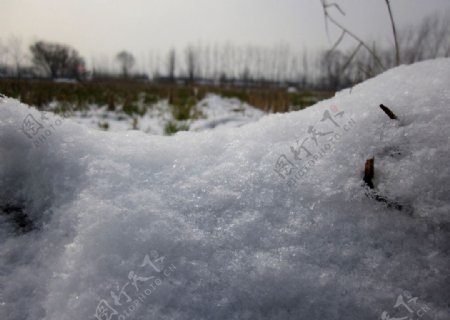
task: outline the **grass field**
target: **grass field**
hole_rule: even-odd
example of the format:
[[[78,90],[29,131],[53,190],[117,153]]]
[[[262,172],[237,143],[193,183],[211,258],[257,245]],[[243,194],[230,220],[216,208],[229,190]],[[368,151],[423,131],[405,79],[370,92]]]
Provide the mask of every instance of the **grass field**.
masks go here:
[[[52,102],[57,102],[59,106],[56,111],[63,112],[69,107],[75,110],[82,110],[91,105],[108,106],[108,110],[113,111],[120,109],[130,115],[136,114],[140,115],[145,114],[146,108],[165,98],[174,109],[174,117],[179,120],[183,120],[192,116],[191,108],[208,93],[214,93],[224,97],[234,97],[266,112],[285,112],[302,109],[324,99],[331,97],[334,92],[314,92],[310,91],[298,92],[289,92],[284,88],[255,88],[225,87],[194,85],[164,85],[145,82],[116,80],[73,83],[63,83],[39,80],[0,80],[0,92],[7,96],[19,99],[24,103],[42,108]]]

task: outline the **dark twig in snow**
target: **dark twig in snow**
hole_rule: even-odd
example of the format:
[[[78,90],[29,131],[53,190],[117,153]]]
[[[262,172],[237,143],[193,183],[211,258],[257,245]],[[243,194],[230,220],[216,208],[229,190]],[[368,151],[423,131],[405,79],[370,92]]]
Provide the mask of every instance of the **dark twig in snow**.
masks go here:
[[[398,120],[398,117],[386,106],[382,104],[380,104],[380,108],[388,115],[390,119],[397,120]]]
[[[374,187],[373,181],[372,180],[374,177],[374,158],[373,158],[366,160],[365,164],[364,177],[363,179],[366,184],[367,184],[369,188],[373,189]]]

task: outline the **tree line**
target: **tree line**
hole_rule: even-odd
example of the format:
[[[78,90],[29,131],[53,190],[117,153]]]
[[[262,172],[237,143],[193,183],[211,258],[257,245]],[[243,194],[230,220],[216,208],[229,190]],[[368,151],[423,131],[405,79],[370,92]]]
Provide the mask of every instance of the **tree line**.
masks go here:
[[[150,53],[145,65],[136,66],[137,60],[133,54],[125,50],[116,54],[111,62],[110,58],[93,59],[88,70],[86,60],[73,47],[63,44],[44,41],[35,41],[26,53],[20,38],[12,37],[2,43],[0,38],[0,77],[33,78],[65,78],[81,80],[113,78],[136,79],[145,79],[168,83],[188,83],[231,84],[243,86],[260,85],[294,85],[304,88],[336,90],[364,80],[399,64],[408,64],[427,59],[450,56],[450,20],[448,15],[435,15],[425,18],[419,26],[396,32],[394,23],[395,37],[395,46],[370,44],[358,38],[352,38],[356,44],[355,48],[340,49],[339,45],[345,36],[354,35],[350,30],[339,24],[333,15],[342,11],[337,5],[323,2],[326,21],[333,23],[342,33],[331,48],[320,52],[314,52],[306,50],[293,50],[289,45],[281,44],[271,47],[264,47],[251,45],[240,46],[229,43],[221,45],[196,44],[190,45],[181,50],[172,49],[162,55],[155,52]]]

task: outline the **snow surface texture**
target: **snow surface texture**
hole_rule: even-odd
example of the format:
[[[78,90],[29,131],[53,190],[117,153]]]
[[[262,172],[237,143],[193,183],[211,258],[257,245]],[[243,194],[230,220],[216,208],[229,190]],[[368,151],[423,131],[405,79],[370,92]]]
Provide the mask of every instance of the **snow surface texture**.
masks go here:
[[[80,112],[81,111],[67,113],[67,117],[78,123],[81,123],[91,128],[99,129],[99,123],[108,123],[108,131],[121,132],[133,129],[133,120],[137,120],[136,125],[137,129],[152,134],[163,135],[166,123],[173,120],[170,107],[167,100],[163,100],[151,106],[147,113],[142,116],[136,115],[132,117],[124,113],[112,112],[107,110],[107,106],[101,107],[94,105],[86,111]],[[196,108],[202,116],[198,119],[189,119],[183,123],[189,126],[189,131],[204,131],[219,128],[238,127],[244,124],[256,121],[264,115],[264,112],[249,105],[235,98],[224,98],[214,94],[210,94],[196,104]],[[48,106],[49,110],[58,106],[58,103],[53,103]]]
[[[181,132],[172,137],[154,136],[135,131],[120,133],[102,132],[47,114],[43,119],[38,111],[9,98],[0,99],[0,207],[4,211],[0,216],[0,318],[9,320],[28,319],[275,319],[386,319],[403,317],[440,320],[449,319],[450,269],[450,170],[448,164],[450,156],[450,59],[440,59],[394,69],[303,111],[265,116],[257,122],[237,128],[202,132]],[[316,131],[318,144],[326,148],[327,132],[339,130],[339,136],[295,184],[274,171],[283,153],[289,162],[301,167],[290,150]],[[361,181],[365,160],[375,156],[375,187],[378,193],[410,209],[398,210],[366,196]],[[391,120],[377,107],[381,102],[391,108],[401,120]],[[340,128],[325,118],[330,113]],[[315,147],[311,137],[307,148]]]

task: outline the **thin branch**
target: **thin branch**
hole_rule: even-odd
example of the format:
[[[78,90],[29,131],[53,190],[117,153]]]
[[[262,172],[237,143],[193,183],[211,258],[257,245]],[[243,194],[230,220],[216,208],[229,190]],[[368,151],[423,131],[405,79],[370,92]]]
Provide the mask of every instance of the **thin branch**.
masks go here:
[[[334,7],[343,15],[345,15],[345,13],[337,3],[332,3],[326,4],[325,2],[325,6],[326,8],[330,7]]]
[[[359,50],[362,46],[360,43],[350,56],[347,61],[342,68],[342,70],[345,70],[351,62],[356,55]]]
[[[325,20],[326,25],[327,25],[327,21],[329,21],[341,30],[343,31],[355,40],[371,54],[374,59],[381,69],[385,69],[380,59],[376,53],[360,38],[345,27],[336,20],[329,14],[328,9],[330,6],[334,6],[333,4],[328,4],[327,5],[326,0],[321,0],[321,1],[323,8]],[[338,5],[335,5],[335,7],[339,8],[339,10],[343,12],[339,7]]]
[[[321,3],[323,8],[324,18],[325,28],[328,40],[330,40],[329,28],[328,23],[327,15],[328,15],[326,8],[326,0],[321,0]]]
[[[397,66],[400,65],[400,50],[398,42],[398,38],[395,24],[391,8],[390,1],[391,0],[385,0],[389,13],[391,23],[392,27],[395,44],[395,48],[396,54],[395,58],[396,60],[396,64]]]
[[[343,29],[342,33],[338,39],[329,51],[332,52],[330,51],[334,51],[343,39],[346,33],[345,29],[344,31]]]

